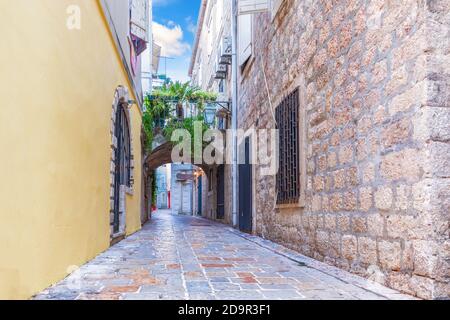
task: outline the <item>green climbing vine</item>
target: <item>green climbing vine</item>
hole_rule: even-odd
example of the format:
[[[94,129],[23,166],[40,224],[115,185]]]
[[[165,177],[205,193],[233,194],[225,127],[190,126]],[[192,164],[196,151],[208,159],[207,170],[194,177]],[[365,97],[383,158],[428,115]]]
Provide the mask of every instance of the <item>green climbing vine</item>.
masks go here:
[[[156,171],[153,171],[152,186],[152,205],[156,206],[157,202],[157,196],[158,192],[157,185],[157,180]]]
[[[203,132],[208,129],[203,116],[204,107],[207,102],[212,102],[217,100],[217,94],[209,92],[203,91],[199,88],[186,83],[176,82],[165,85],[160,89],[155,91],[150,95],[147,95],[144,100],[145,108],[143,116],[143,129],[145,133],[146,140],[145,147],[148,153],[151,151],[155,135],[162,134],[168,142],[171,140],[172,134],[176,129],[185,129],[189,131],[193,137],[194,131],[194,122],[201,122],[202,126]],[[191,116],[185,117],[180,116],[184,107],[189,104],[194,105],[196,110],[191,110]]]

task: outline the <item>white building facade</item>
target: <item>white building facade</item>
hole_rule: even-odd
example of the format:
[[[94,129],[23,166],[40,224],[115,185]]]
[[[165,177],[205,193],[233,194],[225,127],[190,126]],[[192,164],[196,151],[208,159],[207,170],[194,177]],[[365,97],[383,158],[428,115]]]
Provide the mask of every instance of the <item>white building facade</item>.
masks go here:
[[[192,85],[199,87],[203,90],[217,93],[222,106],[230,106],[232,89],[231,83],[231,17],[231,0],[202,0],[198,22],[196,36],[189,72]],[[197,211],[207,218],[228,224],[232,224],[232,195],[231,165],[222,165],[212,166],[203,176],[197,177],[194,189],[194,204]],[[230,128],[231,120],[229,112],[225,121],[221,119],[218,123],[220,129]]]
[[[171,204],[171,208],[172,214],[177,215],[193,215],[194,211],[193,210],[194,206],[193,201],[193,187],[194,189],[193,176],[194,170],[192,164],[172,164],[171,167]]]
[[[218,66],[222,50],[231,49],[231,1],[227,0],[203,0],[199,17],[196,37],[189,73],[193,85],[199,86],[202,90],[211,91],[219,93],[219,101],[228,101],[231,97],[231,67],[227,65]],[[221,75],[222,79],[215,79],[220,67]]]
[[[142,83],[142,89],[144,96],[152,91],[152,72],[154,68],[153,63],[154,65],[153,56],[153,40],[152,25],[153,13],[152,4],[152,0],[148,0],[148,18],[149,22],[148,27],[148,38],[147,49],[142,55],[141,65]]]

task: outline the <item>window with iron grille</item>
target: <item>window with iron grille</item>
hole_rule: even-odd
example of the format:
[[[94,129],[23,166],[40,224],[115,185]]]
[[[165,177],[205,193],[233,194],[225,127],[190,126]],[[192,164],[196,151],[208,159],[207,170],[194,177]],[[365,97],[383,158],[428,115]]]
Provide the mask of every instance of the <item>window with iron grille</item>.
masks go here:
[[[279,154],[279,170],[277,176],[277,204],[281,205],[298,204],[300,197],[300,148],[299,141],[300,137],[299,118],[299,89],[297,88],[294,92],[290,93],[280,104],[276,109],[276,119],[279,138],[279,144],[278,148]]]

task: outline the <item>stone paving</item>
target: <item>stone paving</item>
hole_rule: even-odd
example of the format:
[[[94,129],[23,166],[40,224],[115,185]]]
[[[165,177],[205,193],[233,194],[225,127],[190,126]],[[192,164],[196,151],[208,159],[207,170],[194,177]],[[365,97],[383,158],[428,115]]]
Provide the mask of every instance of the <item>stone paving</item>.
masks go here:
[[[204,219],[181,216],[172,216],[167,212],[161,211],[139,232],[119,243],[73,273],[63,281],[37,295],[34,299],[41,300],[208,300],[214,299],[225,300],[260,300],[345,299],[363,299],[367,300],[390,299],[412,299],[410,297],[333,267],[321,263],[263,239],[241,233],[228,227]]]

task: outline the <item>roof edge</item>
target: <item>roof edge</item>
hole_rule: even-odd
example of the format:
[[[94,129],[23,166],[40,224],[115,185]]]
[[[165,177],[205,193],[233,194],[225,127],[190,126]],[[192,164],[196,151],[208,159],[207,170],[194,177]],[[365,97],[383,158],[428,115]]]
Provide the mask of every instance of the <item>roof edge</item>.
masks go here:
[[[208,1],[209,0],[202,0],[200,7],[200,10],[197,24],[197,28],[194,45],[189,68],[188,75],[190,77],[192,77],[192,74],[198,50],[200,38],[200,36],[203,30],[203,24],[205,17],[206,9]]]

